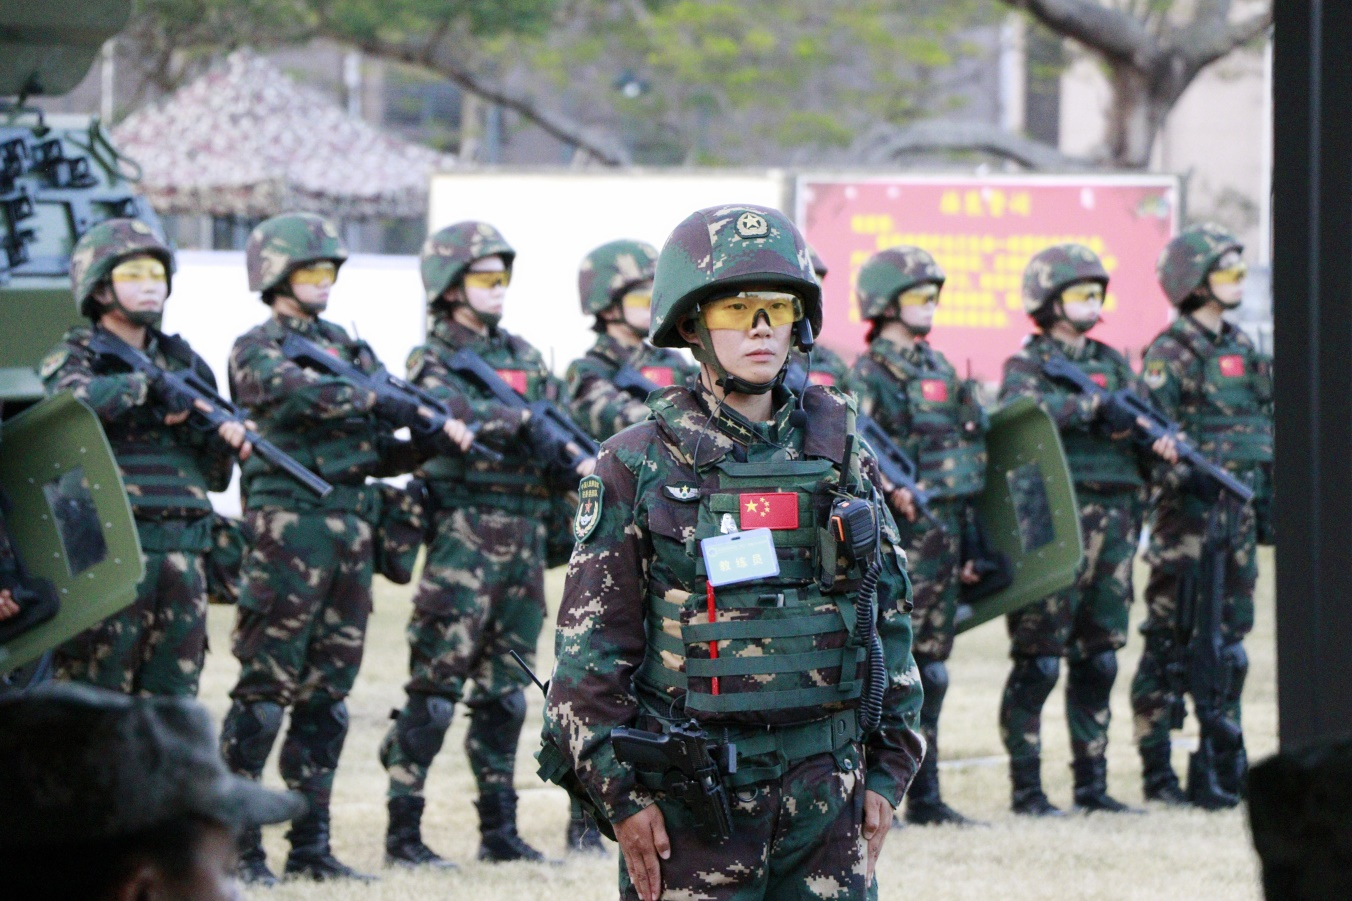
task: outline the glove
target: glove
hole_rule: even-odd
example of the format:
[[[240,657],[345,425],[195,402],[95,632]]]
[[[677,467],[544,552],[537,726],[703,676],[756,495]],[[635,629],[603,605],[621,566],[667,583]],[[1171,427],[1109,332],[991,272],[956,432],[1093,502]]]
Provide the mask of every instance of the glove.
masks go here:
[[[179,414],[193,409],[193,405],[187,397],[172,389],[167,378],[163,372],[159,372],[152,376],[148,376],[149,395],[154,398],[157,403],[167,415]]]
[[[418,422],[421,418],[417,411],[417,404],[410,401],[391,394],[377,396],[373,411],[377,417],[396,426],[407,426],[412,430],[417,431]]]
[[[1111,436],[1131,431],[1136,427],[1136,417],[1127,406],[1121,402],[1121,397],[1126,391],[1119,390],[1106,397],[1100,404],[1097,411],[1097,416],[1103,427]]]

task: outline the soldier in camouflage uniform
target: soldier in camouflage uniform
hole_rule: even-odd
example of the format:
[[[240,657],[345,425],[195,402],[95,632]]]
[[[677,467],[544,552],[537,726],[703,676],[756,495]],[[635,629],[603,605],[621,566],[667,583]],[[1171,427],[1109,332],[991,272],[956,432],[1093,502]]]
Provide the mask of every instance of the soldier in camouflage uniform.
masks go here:
[[[595,475],[582,480],[570,566],[556,632],[556,666],[548,694],[540,759],[542,777],[579,784],[615,832],[624,855],[619,884],[625,899],[862,898],[873,895],[872,867],[898,805],[925,751],[915,727],[922,692],[910,653],[909,591],[894,522],[875,497],[868,475],[875,462],[852,438],[854,403],[836,389],[811,386],[798,398],[778,386],[791,339],[802,347],[821,324],[820,292],[801,236],[784,215],[762,207],[731,206],[698,211],[676,228],[659,257],[654,290],[654,344],[692,349],[702,369],[698,388],[670,387],[649,398],[653,416],[605,442]],[[731,802],[732,836],[723,842],[680,801],[660,789],[661,776],[618,760],[611,731],[623,725],[659,734],[692,718],[716,741],[736,744],[736,773],[720,768]],[[778,574],[710,582],[704,563],[732,540],[760,541],[778,564]],[[871,525],[859,528],[867,547],[854,559],[825,531],[832,506],[848,497],[866,507]],[[865,644],[875,623],[880,682],[864,677]],[[863,566],[877,588],[876,600],[861,588]],[[724,559],[712,572],[729,573],[735,561]],[[735,565],[756,565],[754,554]]]
[[[906,516],[901,528],[910,562],[915,601],[912,622],[915,636],[913,652],[925,692],[919,727],[927,742],[926,758],[908,794],[906,820],[918,824],[971,824],[969,820],[942,801],[938,775],[938,722],[949,680],[945,662],[952,651],[960,583],[973,584],[980,580],[972,561],[962,561],[962,534],[974,522],[970,499],[984,487],[986,458],[984,437],[988,423],[974,386],[959,379],[952,364],[926,341],[946,275],[927,252],[917,247],[901,246],[876,253],[860,270],[855,292],[860,317],[870,322],[869,349],[853,366],[850,385],[862,413],[872,417],[917,464],[919,482],[934,500],[931,508],[939,524],[918,521],[908,496],[893,503],[894,511]]]
[[[1244,332],[1221,317],[1241,303],[1245,270],[1238,239],[1217,225],[1205,224],[1186,231],[1168,243],[1157,264],[1161,287],[1181,314],[1146,350],[1143,378],[1158,409],[1179,424],[1204,455],[1255,487],[1255,504],[1245,505],[1231,524],[1225,562],[1221,622],[1222,658],[1230,673],[1223,716],[1238,729],[1240,722],[1240,699],[1249,663],[1242,642],[1254,623],[1253,597],[1257,574],[1256,543],[1271,541],[1270,528],[1254,514],[1270,505],[1273,451],[1273,387],[1271,359],[1260,353]],[[1146,589],[1147,616],[1141,628],[1147,642],[1131,687],[1136,737],[1143,762],[1145,797],[1176,804],[1188,801],[1210,809],[1237,804],[1248,765],[1241,741],[1236,752],[1216,755],[1217,790],[1205,790],[1191,768],[1186,800],[1170,761],[1170,710],[1182,700],[1166,675],[1166,666],[1177,653],[1179,600],[1187,575],[1198,570],[1208,510],[1218,502],[1215,485],[1180,466],[1161,475],[1146,557],[1152,568]]]
[[[651,245],[640,241],[616,240],[594,249],[583,259],[578,281],[582,313],[596,317],[593,326],[599,337],[585,356],[571,363],[566,374],[571,415],[599,443],[648,416],[650,411],[637,391],[616,387],[615,378],[626,367],[660,388],[692,382],[696,370],[676,351],[656,348],[646,340],[650,326],[652,281],[657,252]]]
[[[810,356],[796,349],[790,350],[790,360],[801,365],[806,363],[808,367],[807,377],[808,383],[834,387],[848,391],[849,366],[838,354],[823,345],[814,344]],[[809,253],[814,273],[819,283],[823,284],[829,270],[822,258],[809,246]]]
[[[345,702],[361,663],[365,630],[372,603],[373,527],[382,494],[368,476],[396,475],[411,470],[418,460],[411,446],[397,441],[376,416],[381,411],[374,393],[299,365],[284,355],[281,346],[288,333],[299,334],[370,373],[380,365],[369,346],[350,337],[340,326],[319,318],[347,251],[333,224],[313,214],[285,214],[266,220],[252,231],[246,247],[249,285],[271,309],[272,317],[236,340],[229,362],[233,399],[250,410],[262,435],[335,486],[323,500],[259,461],[243,466],[244,513],[252,544],[244,561],[233,650],[242,668],[222,730],[222,752],[231,770],[258,780],[289,707],[290,723],[278,764],[286,784],[306,797],[310,808],[290,828],[286,874],[317,879],[366,878],[334,858],[330,849],[330,795],[349,720]],[[240,873],[246,882],[273,884],[257,828],[242,835]]]
[[[183,339],[157,330],[174,267],[173,255],[145,223],[132,219],[112,219],[94,226],[81,237],[72,252],[71,279],[77,307],[92,326],[72,329],[39,366],[49,394],[70,390],[100,416],[125,483],[145,558],[145,573],[133,604],[59,647],[54,660],[58,677],[135,694],[195,696],[206,649],[207,596],[204,557],[211,547],[212,508],[207,492],[226,489],[235,457],[248,457],[243,426],[234,422],[206,432],[187,421],[192,410],[180,408],[162,386],[118,364],[107,364],[88,348],[96,332],[106,330],[169,370],[190,370],[214,386],[213,372]]]
[[[429,339],[409,359],[409,380],[439,397],[464,396],[480,426],[479,438],[498,444],[505,453],[500,460],[441,455],[427,462],[417,473],[427,484],[435,528],[407,631],[410,648],[410,673],[406,701],[380,746],[380,760],[389,773],[389,829],[386,842],[388,860],[413,865],[446,865],[422,842],[420,831],[424,786],[432,761],[442,745],[456,703],[465,700],[471,714],[465,747],[477,784],[481,839],[478,858],[486,861],[542,860],[543,856],[520,837],[516,828],[515,755],[527,707],[523,689],[529,679],[508,653],[514,651],[527,661],[533,660],[545,613],[543,578],[546,548],[546,519],[553,498],[572,487],[594,462],[565,478],[550,470],[532,441],[530,414],[498,403],[483,385],[451,369],[449,359],[462,348],[477,354],[528,401],[559,398],[563,389],[534,346],[498,327],[515,253],[495,228],[485,223],[461,222],[430,235],[421,252],[421,271],[431,318]],[[466,683],[473,680],[473,694],[466,700]]]
[[[1145,483],[1143,469],[1154,457],[1132,440],[1133,420],[1120,421],[1112,409],[1049,378],[1041,367],[1050,359],[1070,360],[1107,391],[1145,392],[1124,356],[1086,334],[1098,321],[1109,277],[1095,253],[1081,245],[1053,245],[1034,256],[1024,273],[1023,306],[1039,329],[1006,364],[1000,392],[1001,401],[1024,395],[1034,398],[1058,425],[1076,492],[1085,551],[1084,564],[1074,587],[1007,615],[1013,663],[1000,706],[1000,732],[1011,757],[1012,807],[1016,813],[1037,816],[1062,815],[1041,790],[1041,709],[1058,679],[1060,657],[1069,659],[1066,702],[1073,759],[1075,805],[1086,812],[1125,812],[1133,810],[1107,794],[1106,754],[1110,693],[1117,674],[1116,651],[1125,645],[1132,586],[1132,563],[1138,541]],[[1167,438],[1155,444],[1154,452],[1169,457],[1175,453]]]
[[[642,387],[626,388],[615,383],[636,373],[658,388],[693,384],[697,371],[677,351],[656,348],[646,340],[650,329],[652,286],[657,250],[645,242],[618,239],[595,248],[584,259],[579,271],[579,293],[582,313],[596,317],[592,329],[599,334],[595,344],[583,357],[571,363],[565,376],[570,395],[569,412],[599,444],[630,425],[648,418],[647,393]],[[604,851],[599,830],[591,823],[577,800],[573,800],[566,840],[568,849],[591,853]]]

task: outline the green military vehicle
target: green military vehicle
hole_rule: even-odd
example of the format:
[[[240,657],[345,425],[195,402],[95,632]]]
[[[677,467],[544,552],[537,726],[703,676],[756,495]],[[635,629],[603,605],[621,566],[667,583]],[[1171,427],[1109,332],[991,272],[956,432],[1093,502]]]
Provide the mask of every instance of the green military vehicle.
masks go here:
[[[88,228],[111,217],[133,216],[158,226],[153,212],[135,192],[129,163],[115,151],[95,117],[46,118],[37,104],[41,97],[67,93],[87,74],[102,45],[127,23],[132,0],[46,0],[40,3],[0,3],[0,323],[0,588],[19,608],[0,621],[0,674],[11,670],[10,685],[31,680],[31,667],[47,650],[131,602],[142,573],[140,546],[122,482],[100,423],[92,411],[68,394],[46,400],[35,366],[70,327],[81,323],[67,277],[72,246]]]

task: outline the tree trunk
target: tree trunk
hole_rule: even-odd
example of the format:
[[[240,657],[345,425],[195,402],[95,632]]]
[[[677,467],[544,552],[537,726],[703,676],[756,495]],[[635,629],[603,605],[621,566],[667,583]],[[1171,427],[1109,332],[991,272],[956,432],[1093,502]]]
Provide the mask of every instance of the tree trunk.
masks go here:
[[[1116,167],[1142,169],[1149,165],[1152,148],[1161,121],[1159,112],[1155,110],[1148,76],[1134,66],[1113,66],[1110,71],[1111,99],[1107,122],[1106,147],[1110,163]]]

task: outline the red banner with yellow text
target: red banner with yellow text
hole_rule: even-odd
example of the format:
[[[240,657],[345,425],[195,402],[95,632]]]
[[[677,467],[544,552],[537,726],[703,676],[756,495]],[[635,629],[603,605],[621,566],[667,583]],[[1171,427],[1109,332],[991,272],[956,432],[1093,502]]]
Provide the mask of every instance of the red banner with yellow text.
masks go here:
[[[1167,176],[1109,176],[972,178],[912,176],[849,178],[803,176],[798,181],[798,221],[808,240],[830,269],[824,284],[824,326],[821,342],[851,360],[865,348],[866,323],[860,321],[852,287],[860,266],[877,251],[908,243],[930,251],[947,275],[930,339],[963,374],[969,361],[974,375],[987,382],[999,381],[1002,365],[1032,329],[1021,302],[1022,273],[1029,259],[1044,247],[1071,242],[1087,245],[1099,255],[1111,277],[1101,323],[1090,335],[1126,353],[1139,366],[1140,353],[1170,320],[1171,309],[1155,278],[1155,259],[1177,228],[1177,180]]]

